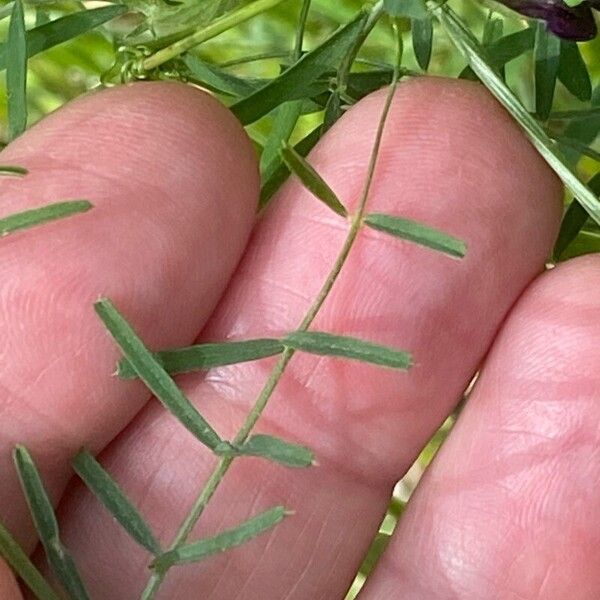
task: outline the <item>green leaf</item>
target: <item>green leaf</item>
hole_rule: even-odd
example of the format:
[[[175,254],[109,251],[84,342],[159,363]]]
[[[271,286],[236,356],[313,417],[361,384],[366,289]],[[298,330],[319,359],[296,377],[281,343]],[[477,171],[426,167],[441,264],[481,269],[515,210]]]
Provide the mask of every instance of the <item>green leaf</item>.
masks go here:
[[[283,159],[292,172],[298,177],[306,188],[332,210],[336,213],[344,217],[348,215],[347,211],[335,193],[311,165],[298,153],[291,146],[287,145],[282,148],[281,152]]]
[[[489,90],[508,111],[522,128],[534,146],[567,187],[586,209],[595,221],[600,223],[600,204],[596,195],[581,181],[570,167],[563,159],[555,144],[548,136],[540,124],[533,118],[487,61],[485,55],[477,41],[465,32],[466,26],[460,18],[447,4],[438,5],[431,3],[431,10],[442,25],[450,39],[466,58],[474,71]]]
[[[23,176],[27,175],[29,171],[23,167],[11,165],[0,165],[0,175],[19,176]]]
[[[6,45],[7,67],[6,81],[9,139],[13,140],[25,131],[28,119],[26,90],[27,86],[27,41],[22,0],[15,0],[10,20]]]
[[[155,556],[161,553],[161,548],[150,527],[113,479],[87,450],[81,450],[73,460],[73,468],[90,490],[107,509],[111,514],[123,527],[131,537]]]
[[[376,230],[384,232],[404,240],[408,240],[446,254],[453,257],[464,258],[467,248],[464,242],[454,237],[435,229],[411,220],[384,214],[375,213],[367,215],[364,220],[366,225]]]
[[[153,355],[158,362],[169,374],[177,374],[223,366],[256,360],[276,355],[283,351],[283,347],[280,341],[276,339],[258,339],[238,342],[210,343],[201,344],[189,347],[159,352]],[[118,376],[123,379],[129,379],[137,377],[136,373],[128,359],[123,359],[118,366]]]
[[[559,69],[558,72],[558,78],[565,87],[577,98],[582,101],[590,101],[592,93],[592,87],[587,67],[580,52],[578,45],[574,42],[566,40],[561,40]]]
[[[428,17],[427,9],[423,0],[384,0],[384,9],[391,17],[408,17],[414,19],[424,19]]]
[[[410,353],[351,337],[335,335],[323,332],[305,331],[296,331],[286,336],[282,341],[285,345],[291,348],[318,355],[341,357],[352,359],[392,368],[407,370],[412,366],[412,358]]]
[[[160,556],[150,566],[160,572],[164,572],[174,565],[196,562],[214,554],[220,553],[243,544],[262,534],[281,522],[288,513],[283,506],[277,506],[256,516],[233,529],[227,530],[215,536],[182,546],[174,550],[169,551]]]
[[[535,90],[536,112],[540,119],[546,120],[551,112],[554,96],[560,61],[561,49],[561,40],[556,36],[547,30],[545,23],[539,22],[536,26],[536,34],[534,51],[535,59]]]
[[[584,226],[588,219],[588,214],[578,201],[575,198],[571,203],[562,221],[560,231],[555,245],[553,254],[558,259],[562,256],[569,246],[577,236]],[[589,188],[596,194],[600,194],[600,170],[588,183]]]
[[[42,482],[38,471],[31,456],[25,447],[17,446],[14,452],[14,461],[32,518],[47,556],[48,562],[54,574],[73,600],[90,600],[87,592],[71,556],[61,542],[58,525],[52,506]]]
[[[335,91],[330,94],[329,98],[325,107],[323,122],[321,128],[322,135],[328,131],[341,117],[343,113],[342,108],[342,104],[340,95],[338,91]]]
[[[429,15],[427,18],[419,19],[413,19],[412,24],[412,41],[414,53],[418,64],[423,71],[427,71],[431,59],[433,39],[433,24]]]
[[[565,136],[557,136],[556,139],[560,146],[569,149],[575,150],[578,154],[586,156],[600,163],[600,152],[575,139],[570,138]]]
[[[117,4],[78,12],[55,20],[35,28],[27,32],[27,58],[31,57],[57,45],[74,38],[97,27],[114,18],[127,12],[127,7]],[[7,67],[7,44],[1,44],[0,49],[0,70]]]
[[[578,6],[584,2],[586,0],[564,0],[565,4],[570,7],[574,7]]]
[[[204,61],[192,54],[188,53],[183,56],[183,61],[192,76],[206,87],[214,91],[225,93],[234,96],[246,96],[256,91],[261,85],[261,81],[255,81],[235,76],[211,64]]]
[[[366,21],[366,13],[360,12],[359,16],[336,32],[322,44],[312,51],[307,53],[297,62],[282,74],[254,93],[235,104],[230,108],[242,123],[247,125],[257,120],[284,102],[310,97],[313,81],[338,64],[351,48],[353,43],[362,30]]]
[[[169,411],[198,439],[213,451],[222,441],[216,432],[200,414],[142,342],[133,329],[108,299],[102,299],[94,305],[96,311],[117,344],[120,348],[138,376]]]
[[[582,109],[566,111],[556,111],[551,113],[550,118],[551,120],[562,121],[585,121],[600,118],[600,106],[596,107],[592,107],[587,109]]]
[[[276,437],[266,435],[258,434],[252,436],[241,446],[235,448],[235,453],[244,456],[249,456],[260,457],[274,461],[288,467],[299,468],[309,467],[314,464],[314,454],[308,447],[290,443]]]
[[[0,522],[0,554],[18,576],[27,586],[33,593],[38,600],[59,600],[58,596],[53,590],[19,545],[14,539],[8,530]]]
[[[6,217],[0,218],[0,236],[5,236],[13,232],[68,217],[75,214],[86,212],[92,208],[92,204],[86,200],[77,200],[56,203],[41,207],[10,215]]]

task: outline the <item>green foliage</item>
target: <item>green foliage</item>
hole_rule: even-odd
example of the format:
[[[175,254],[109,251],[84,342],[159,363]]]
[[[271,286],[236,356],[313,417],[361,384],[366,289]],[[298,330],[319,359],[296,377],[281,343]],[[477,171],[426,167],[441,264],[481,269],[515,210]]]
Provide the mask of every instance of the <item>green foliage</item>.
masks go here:
[[[10,215],[0,219],[0,236],[4,236],[19,230],[25,229],[81,213],[86,212],[92,208],[92,204],[88,201],[84,200],[76,200],[70,201],[60,202]],[[4,169],[14,169],[14,167],[4,167]]]

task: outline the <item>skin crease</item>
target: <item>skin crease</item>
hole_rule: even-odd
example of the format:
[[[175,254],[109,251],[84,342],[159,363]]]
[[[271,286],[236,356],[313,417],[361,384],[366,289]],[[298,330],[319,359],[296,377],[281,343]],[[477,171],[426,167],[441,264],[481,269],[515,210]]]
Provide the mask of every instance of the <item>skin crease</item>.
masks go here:
[[[97,452],[116,436],[151,396],[138,382],[125,384],[110,376],[119,354],[91,306],[102,295],[110,297],[153,346],[189,344],[209,316],[236,265],[253,222],[259,188],[253,149],[236,120],[213,98],[194,89],[172,84],[141,84],[88,95],[52,115],[9,146],[1,155],[0,162],[28,167],[31,173],[21,180],[4,178],[0,191],[2,215],[64,199],[88,198],[96,207],[88,213],[5,238],[0,245],[0,469],[0,518],[28,548],[33,548],[35,538],[12,463],[11,451],[16,442],[28,445],[54,498],[58,500],[72,472],[68,461],[83,444]]]
[[[489,347],[503,319],[519,295],[542,268],[556,234],[561,212],[561,186],[506,114],[479,85],[422,78],[401,85],[387,126],[370,205],[371,209],[414,218],[467,240],[470,252],[463,262],[365,230],[314,328],[345,333],[413,351],[416,365],[409,374],[339,360],[297,355],[258,429],[304,443],[316,449],[320,467],[296,472],[255,459],[236,462],[206,513],[194,538],[229,527],[279,502],[296,512],[270,533],[239,549],[197,565],[175,569],[160,596],[174,600],[193,597],[238,599],[341,599],[380,521],[393,485],[458,399]],[[280,334],[296,327],[326,275],[343,240],[348,225],[313,199],[295,180],[288,183],[256,229],[240,267],[200,339],[237,339]],[[214,462],[187,432],[154,402],[144,409],[101,455],[102,462],[117,479],[163,540],[170,540]],[[148,556],[133,544],[81,485],[74,481],[61,502],[59,513],[64,537],[76,557],[94,598],[129,598],[138,595],[147,576]],[[385,93],[380,91],[353,108],[329,133],[309,159],[346,203],[353,207],[358,199]],[[272,359],[181,378],[184,389],[223,436],[231,436],[238,428],[273,363]]]
[[[516,299],[541,269],[556,233],[560,214],[561,187],[507,116],[480,86],[463,82],[427,79],[401,84],[387,129],[370,206],[374,210],[415,218],[467,240],[470,254],[462,263],[374,232],[363,232],[350,260],[315,326],[413,350],[417,365],[408,375],[333,359],[297,356],[258,429],[311,445],[317,452],[320,468],[293,472],[255,459],[236,463],[203,518],[197,537],[225,528],[280,502],[297,511],[277,529],[239,549],[196,566],[175,569],[161,593],[162,598],[224,598],[341,599],[385,509],[391,487],[456,402]],[[256,229],[244,259],[200,339],[209,340],[274,335],[295,327],[315,294],[341,244],[347,226],[291,180]],[[123,486],[163,540],[169,540],[211,465],[206,451],[153,401],[118,435],[101,455],[102,462]],[[59,516],[64,537],[78,561],[93,598],[130,598],[138,594],[146,577],[148,556],[140,552],[75,480],[60,502]],[[349,206],[356,204],[384,95],[378,92],[351,110],[311,155],[311,160]],[[273,360],[267,360],[180,379],[185,390],[222,434],[229,437],[238,427]],[[478,588],[473,583],[473,592],[503,599],[507,586],[482,570]],[[514,546],[496,547],[495,528],[489,527],[477,539],[508,561],[514,557]],[[154,321],[126,313],[153,347],[161,345],[160,337],[152,337]],[[391,593],[372,592],[374,598],[403,597],[392,584],[394,556],[384,581]],[[95,441],[114,435],[111,418],[106,424],[97,417]],[[566,490],[572,480],[585,487],[585,476],[573,468],[560,479]],[[526,488],[516,486],[510,509],[527,503]],[[521,519],[520,525],[530,537],[539,536],[536,519]],[[523,335],[527,341],[527,319],[499,338]],[[445,585],[447,573],[431,568],[430,585]],[[539,448],[525,449],[521,460],[536,460]],[[460,484],[470,490],[480,474],[478,470]],[[72,414],[57,410],[53,416],[60,423]],[[579,274],[564,285],[570,290],[579,283]],[[466,424],[461,431],[467,445],[471,435]],[[102,363],[107,378],[115,365]],[[406,542],[399,541],[397,553],[406,551]],[[540,549],[550,557],[553,548],[545,545]],[[228,231],[222,251],[232,242]],[[480,565],[462,574],[467,579]],[[590,566],[577,550],[577,560]],[[561,268],[551,275],[560,281]],[[493,425],[496,414],[486,416]]]

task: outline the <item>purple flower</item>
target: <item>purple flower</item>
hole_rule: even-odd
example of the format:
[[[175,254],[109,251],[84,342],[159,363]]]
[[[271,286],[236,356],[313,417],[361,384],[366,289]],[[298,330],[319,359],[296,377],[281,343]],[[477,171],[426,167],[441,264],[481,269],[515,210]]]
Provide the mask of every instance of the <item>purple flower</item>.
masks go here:
[[[560,38],[576,41],[584,41],[593,39],[597,33],[597,28],[592,8],[600,10],[600,0],[587,0],[574,7],[570,7],[561,0],[499,0],[506,6],[528,17],[544,20],[549,30]]]

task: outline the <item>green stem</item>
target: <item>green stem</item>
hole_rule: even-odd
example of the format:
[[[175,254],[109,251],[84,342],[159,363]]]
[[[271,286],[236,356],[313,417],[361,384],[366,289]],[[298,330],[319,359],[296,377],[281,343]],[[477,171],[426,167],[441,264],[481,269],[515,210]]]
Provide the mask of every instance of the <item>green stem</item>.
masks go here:
[[[375,170],[386,124],[400,75],[400,60],[402,53],[401,38],[398,45],[398,62],[378,127],[368,167],[368,172],[357,210],[352,219],[348,234],[341,250],[323,286],[298,327],[298,331],[305,331],[311,326],[329,295],[345,264],[361,229],[374,178]],[[170,546],[169,550],[175,550],[187,540],[230,467],[235,457],[228,456],[221,458],[217,466],[208,479]],[[247,440],[266,407],[295,353],[294,349],[288,347],[282,353],[240,430],[232,442],[234,446],[241,445]],[[140,600],[150,600],[154,598],[167,572],[155,571],[150,578]]]
[[[213,38],[230,29],[280,4],[283,0],[257,0],[257,1],[243,7],[224,16],[198,31],[160,50],[143,60],[141,64],[143,71],[150,71],[175,58],[194,47],[208,40]]]

